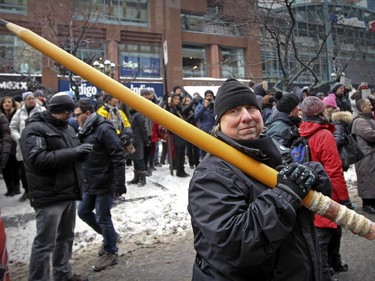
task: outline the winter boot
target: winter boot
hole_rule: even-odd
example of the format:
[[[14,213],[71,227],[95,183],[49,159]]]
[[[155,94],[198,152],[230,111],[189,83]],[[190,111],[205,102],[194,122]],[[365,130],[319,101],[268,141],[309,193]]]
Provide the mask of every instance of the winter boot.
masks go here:
[[[20,185],[17,185],[13,187],[13,191],[15,195],[20,194]]]
[[[21,202],[23,202],[27,200],[28,198],[29,200],[29,192],[28,191],[24,191],[26,192],[20,197],[18,201]]]
[[[146,185],[146,171],[139,171],[139,179],[138,186],[141,187],[145,185]]]
[[[139,172],[138,170],[134,170],[134,178],[132,180],[127,182],[129,184],[137,184],[139,181]]]

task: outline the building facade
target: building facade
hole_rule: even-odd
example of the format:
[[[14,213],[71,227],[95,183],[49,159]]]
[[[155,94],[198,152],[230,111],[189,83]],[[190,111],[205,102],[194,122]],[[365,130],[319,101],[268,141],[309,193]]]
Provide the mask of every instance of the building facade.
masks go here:
[[[262,31],[262,26],[243,24],[261,1],[229,0],[125,0],[121,1],[105,0],[0,0],[0,18],[26,27],[47,39],[91,65],[96,61],[103,64],[107,59],[114,65],[112,77],[136,91],[143,87],[154,87],[159,97],[177,85],[186,86],[193,91],[195,85],[201,91],[206,87],[219,86],[227,77],[235,77],[244,81],[276,80],[280,74],[280,66],[277,61],[277,53],[273,44],[265,40],[267,34]],[[329,4],[334,1],[298,0],[294,6],[297,22],[295,33],[304,60],[308,60],[316,54],[318,46],[316,42],[322,41],[313,30],[324,29],[328,23],[333,23],[332,33],[325,48],[321,53],[313,68],[322,80],[328,80],[332,72],[342,69],[355,85],[365,81],[375,86],[373,71],[375,66],[375,27],[374,0],[361,1],[354,4],[350,0]],[[5,27],[0,26],[0,95],[19,93],[39,84],[53,92],[79,87],[81,92],[88,97],[96,94],[99,90],[86,81],[82,81],[63,67],[38,52],[7,31]],[[297,79],[296,83],[308,85],[311,83],[311,73],[306,72]],[[281,18],[285,17],[282,7],[274,6]],[[288,59],[291,71],[295,64],[292,57]]]
[[[99,0],[78,1],[50,0],[42,1],[32,0],[0,1],[0,18],[28,28],[90,64],[96,60],[102,63],[107,59],[115,65],[113,77],[136,90],[140,87],[154,85],[159,96],[172,89],[175,85],[190,86],[207,86],[220,85],[228,76],[246,80],[262,77],[261,55],[258,40],[249,38],[246,33],[238,29],[234,23],[220,22],[217,6],[209,6],[212,1],[200,0],[129,0],[121,1]],[[54,91],[61,90],[60,84],[66,84],[68,71],[36,51],[8,32],[4,27],[0,27],[0,56],[4,62],[0,67],[0,84],[7,84],[3,81],[12,77],[19,79],[37,77],[43,86]]]

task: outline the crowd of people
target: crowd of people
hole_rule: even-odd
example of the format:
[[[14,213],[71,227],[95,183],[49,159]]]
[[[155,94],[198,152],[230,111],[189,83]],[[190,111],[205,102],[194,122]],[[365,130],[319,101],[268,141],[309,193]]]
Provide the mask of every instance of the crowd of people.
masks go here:
[[[95,102],[88,100],[75,101],[65,92],[56,93],[47,102],[41,91],[23,93],[21,103],[8,96],[3,97],[0,104],[2,137],[0,162],[7,191],[5,196],[20,196],[19,201],[29,200],[36,213],[37,232],[33,243],[30,261],[29,280],[49,280],[51,253],[54,280],[89,280],[84,276],[73,274],[69,261],[71,256],[76,214],[104,239],[98,253],[99,259],[92,269],[99,271],[117,263],[119,237],[111,218],[111,209],[115,200],[125,200],[126,184],[141,187],[147,185],[147,177],[161,165],[169,164],[172,174],[183,178],[191,176],[184,170],[187,163],[194,172],[190,181],[188,210],[192,218],[194,244],[197,254],[193,269],[193,280],[244,280],[251,275],[256,280],[335,280],[334,272],[347,271],[349,267],[340,256],[341,227],[318,214],[314,214],[300,204],[310,188],[317,190],[353,210],[343,172],[349,168],[343,165],[341,149],[349,135],[354,137],[364,155],[355,165],[358,181],[358,194],[362,199],[362,210],[375,215],[375,190],[373,182],[375,131],[374,107],[375,95],[366,85],[362,85],[355,91],[337,82],[328,93],[312,93],[308,87],[298,88],[289,93],[268,88],[268,82],[246,85],[234,79],[227,79],[215,94],[209,89],[202,93],[187,94],[179,85],[159,99],[152,88],[140,89],[141,96],[191,124],[279,171],[277,186],[271,190],[230,164],[204,151],[108,94],[104,94]],[[308,141],[310,162],[296,164],[290,156],[290,150],[297,138],[304,138]],[[125,164],[133,166],[134,176],[132,180],[125,181]]]

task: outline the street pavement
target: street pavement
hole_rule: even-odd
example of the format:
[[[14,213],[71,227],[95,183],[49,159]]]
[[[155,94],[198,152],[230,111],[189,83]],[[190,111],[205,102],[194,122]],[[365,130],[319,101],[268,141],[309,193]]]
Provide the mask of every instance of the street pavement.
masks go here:
[[[97,274],[89,279],[95,281],[108,280],[108,274],[112,276],[111,280],[145,280],[149,281],[166,280],[190,280],[191,276],[191,268],[194,257],[192,234],[188,233],[183,239],[166,244],[160,243],[153,245],[140,247],[126,257],[126,261],[120,266],[114,267],[112,274],[106,271],[101,274]],[[342,259],[349,264],[349,271],[336,274],[334,277],[341,281],[371,281],[375,280],[375,240],[369,240],[354,234],[344,228],[341,246]],[[29,206],[29,202],[18,202],[18,197],[8,198],[4,196],[5,190],[4,182],[0,178],[0,206],[2,215],[6,225],[12,225],[31,220],[33,219],[33,209]],[[370,215],[361,211],[361,200],[356,194],[356,188],[349,188],[351,200],[357,205],[357,212],[365,216],[375,223],[375,215]],[[173,254],[163,255],[167,247],[168,252]],[[118,275],[117,271],[121,270],[122,274]],[[124,276],[119,279],[115,276]]]

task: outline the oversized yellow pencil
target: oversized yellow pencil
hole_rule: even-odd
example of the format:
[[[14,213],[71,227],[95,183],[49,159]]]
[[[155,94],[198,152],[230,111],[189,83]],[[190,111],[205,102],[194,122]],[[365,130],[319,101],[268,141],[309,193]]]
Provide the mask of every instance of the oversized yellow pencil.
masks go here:
[[[0,19],[0,24],[5,26],[24,41],[47,56],[89,81],[95,85],[151,119],[195,145],[212,154],[234,165],[252,177],[271,188],[275,187],[277,180],[277,171],[251,158],[228,145],[186,122],[133,92],[128,88],[63,50],[30,30],[4,20]],[[375,223],[325,196],[318,192],[311,190],[303,201],[304,206],[315,212],[320,214],[326,217],[340,225],[370,240],[375,239]]]

